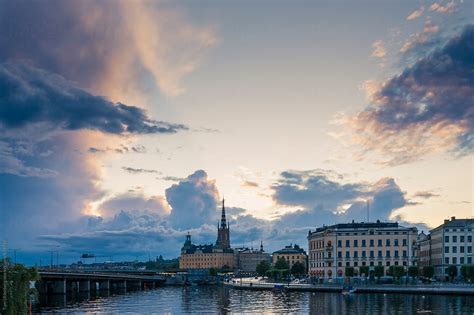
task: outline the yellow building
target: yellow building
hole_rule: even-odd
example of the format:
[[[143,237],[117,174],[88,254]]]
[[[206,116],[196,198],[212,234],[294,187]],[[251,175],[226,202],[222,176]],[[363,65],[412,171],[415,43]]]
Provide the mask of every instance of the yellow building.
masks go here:
[[[283,249],[273,252],[272,259],[273,264],[275,264],[279,258],[284,258],[288,263],[290,270],[296,262],[299,262],[305,266],[306,269],[307,265],[307,255],[305,251],[297,245],[292,246],[291,243],[289,246],[285,246]]]

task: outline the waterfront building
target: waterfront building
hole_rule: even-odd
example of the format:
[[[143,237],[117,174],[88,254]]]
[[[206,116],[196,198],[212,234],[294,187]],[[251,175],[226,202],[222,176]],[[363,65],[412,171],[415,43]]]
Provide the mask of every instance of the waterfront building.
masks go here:
[[[457,219],[453,216],[450,220],[444,220],[444,223],[430,231],[430,243],[431,249],[430,264],[435,268],[435,278],[444,279],[448,276],[447,270],[450,265],[455,265],[458,269],[458,274],[460,274],[460,267],[465,264],[473,264],[473,253],[474,219]]]
[[[344,276],[346,267],[353,267],[355,276],[359,274],[359,266],[369,266],[369,273],[376,266],[384,266],[386,271],[392,266],[408,266],[417,265],[417,227],[402,227],[396,222],[388,222],[352,223],[324,226],[308,233],[309,263],[309,275],[330,278]]]
[[[270,254],[266,253],[263,248],[263,244],[261,241],[260,249],[257,250],[252,248],[251,249],[247,248],[240,248],[234,249],[234,269],[236,269],[245,272],[250,272],[252,273],[256,271],[256,267],[261,261],[265,260],[271,263],[271,258]]]
[[[307,271],[307,255],[305,250],[298,245],[296,243],[293,247],[291,244],[289,246],[285,246],[283,249],[273,252],[272,259],[273,264],[275,264],[279,258],[283,258],[287,260],[290,270],[296,262],[299,262],[303,264]]]
[[[218,231],[216,243],[212,244],[196,245],[192,243],[190,234],[188,233],[184,244],[181,250],[181,255],[179,261],[179,269],[205,269],[214,268],[221,269],[223,268],[234,269],[234,251],[230,245],[230,230],[226,221],[225,206],[223,199],[222,206],[222,211],[220,224],[218,224]]]
[[[417,239],[419,251],[419,255],[418,266],[421,268],[426,266],[430,266],[431,262],[431,237],[429,234],[427,235],[423,232],[418,235]]]

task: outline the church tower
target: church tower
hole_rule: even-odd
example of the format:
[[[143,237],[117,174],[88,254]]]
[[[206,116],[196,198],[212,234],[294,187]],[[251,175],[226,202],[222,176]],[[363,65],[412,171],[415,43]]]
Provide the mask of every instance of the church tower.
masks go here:
[[[220,225],[218,223],[218,234],[216,244],[217,247],[224,249],[229,249],[230,247],[230,240],[229,227],[226,221],[225,206],[225,201],[223,198],[222,203],[222,211]]]

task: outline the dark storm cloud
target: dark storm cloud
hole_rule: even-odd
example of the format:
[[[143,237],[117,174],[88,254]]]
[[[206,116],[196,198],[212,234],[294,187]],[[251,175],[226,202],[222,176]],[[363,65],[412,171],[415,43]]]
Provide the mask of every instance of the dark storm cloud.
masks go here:
[[[203,170],[198,170],[177,184],[174,184],[166,190],[166,198],[172,209],[169,218],[170,223],[173,227],[183,229],[194,228],[206,223],[211,223],[218,218],[217,203],[219,195],[215,181],[208,179],[207,173]]]
[[[187,129],[184,125],[171,124],[154,120],[148,117],[144,111],[140,108],[119,103],[115,104],[102,97],[95,96],[79,88],[60,76],[24,64],[4,63],[0,65],[0,125],[3,129],[24,128],[30,124],[47,124],[54,128],[69,130],[87,129],[116,134],[133,133],[141,134],[154,133],[174,133],[180,130]]]
[[[474,148],[474,25],[467,25],[461,34],[452,38],[447,44],[421,59],[398,75],[387,81],[372,97],[372,105],[352,118],[350,122],[355,130],[360,142],[369,150],[376,150],[392,158],[387,164],[400,164],[410,162],[426,154],[442,150],[454,150],[459,154],[472,152]]]

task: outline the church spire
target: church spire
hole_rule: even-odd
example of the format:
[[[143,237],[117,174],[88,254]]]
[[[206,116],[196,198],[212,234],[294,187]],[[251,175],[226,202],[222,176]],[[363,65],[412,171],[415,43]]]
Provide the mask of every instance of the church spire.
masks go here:
[[[226,228],[227,226],[225,210],[225,199],[223,198],[222,202],[222,206],[221,223],[221,228]]]

